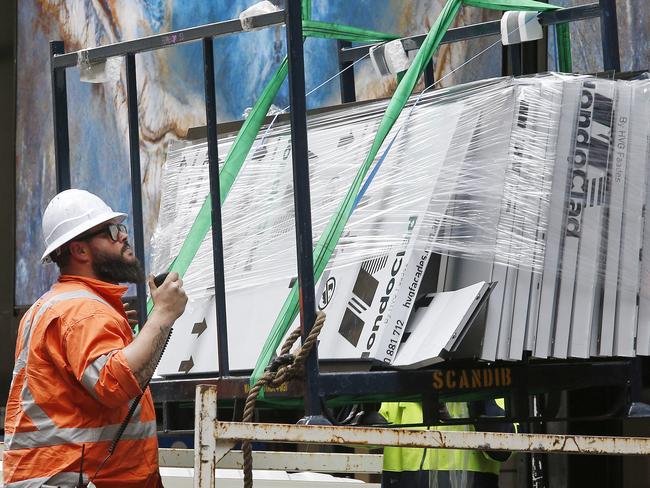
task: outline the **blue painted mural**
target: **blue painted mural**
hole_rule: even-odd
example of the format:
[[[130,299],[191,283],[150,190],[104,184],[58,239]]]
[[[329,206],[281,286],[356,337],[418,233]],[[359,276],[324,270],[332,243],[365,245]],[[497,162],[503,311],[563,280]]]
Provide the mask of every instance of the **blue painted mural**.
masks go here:
[[[256,0],[205,1],[199,0],[21,0],[18,4],[17,157],[16,304],[31,304],[57,276],[56,266],[39,264],[43,246],[40,228],[40,216],[55,190],[48,40],[65,40],[67,52],[233,18]],[[147,239],[155,227],[158,208],[161,171],[169,141],[184,137],[188,128],[204,124],[201,45],[193,43],[137,56],[143,193]],[[68,88],[72,185],[97,193],[116,209],[130,211],[130,202],[125,81],[123,66],[120,80],[98,84],[80,83],[77,69],[68,70]],[[219,121],[239,120],[246,108],[251,106],[285,55],[285,34],[282,26],[263,30],[215,39]],[[439,13],[444,0],[313,0],[313,18],[404,35],[425,33]],[[499,75],[501,50],[495,37],[442,46],[435,63],[437,80],[461,66],[466,60],[482,54],[442,81],[442,86]],[[633,49],[631,44],[647,46],[649,37],[648,12],[634,12],[645,0],[619,0],[619,24],[622,32],[621,53],[625,69],[640,69],[648,66],[648,50]],[[306,83],[308,91],[337,73],[335,40],[308,39],[305,46]],[[600,64],[598,22],[586,21],[575,24],[571,33],[579,48],[574,48],[574,67],[579,71],[598,71]],[[395,87],[394,79],[378,79],[367,60],[354,66],[359,100],[389,95]],[[340,100],[336,78],[307,98],[309,108],[337,104]],[[498,18],[498,14],[468,7],[462,9],[454,25],[463,25]],[[289,104],[286,85],[274,103],[282,108]],[[559,4],[577,4],[572,0],[561,0]]]

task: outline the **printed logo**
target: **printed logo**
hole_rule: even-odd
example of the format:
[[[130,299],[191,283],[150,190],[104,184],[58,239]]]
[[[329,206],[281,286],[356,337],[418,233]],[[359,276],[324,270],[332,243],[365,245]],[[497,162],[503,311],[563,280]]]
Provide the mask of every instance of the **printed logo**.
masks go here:
[[[330,277],[327,281],[324,289],[318,306],[319,310],[324,310],[329,304],[333,298],[336,287],[336,280],[334,277]]]
[[[370,262],[365,262],[360,269],[353,288],[353,292],[348,304],[339,328],[339,333],[351,344],[356,348],[365,325],[365,321],[361,317],[372,305],[379,283],[366,269],[365,265]]]

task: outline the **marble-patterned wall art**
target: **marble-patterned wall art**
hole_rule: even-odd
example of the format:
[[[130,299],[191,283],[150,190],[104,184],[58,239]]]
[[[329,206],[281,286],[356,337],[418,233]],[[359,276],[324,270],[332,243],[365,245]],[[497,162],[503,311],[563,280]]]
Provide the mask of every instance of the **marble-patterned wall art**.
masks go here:
[[[56,267],[38,262],[44,247],[41,234],[41,214],[55,191],[54,159],[48,40],[64,40],[67,52],[233,18],[256,0],[21,0],[18,4],[18,46],[16,160],[17,167],[16,264],[16,305],[31,304],[57,276]],[[169,141],[184,137],[188,128],[204,124],[202,64],[200,42],[137,55],[142,187],[147,240],[155,226],[159,202],[161,171]],[[80,83],[77,69],[68,69],[68,92],[72,186],[96,192],[115,208],[127,211],[131,210],[124,66],[119,80],[100,84]],[[220,122],[240,119],[246,108],[251,106],[285,54],[285,34],[282,26],[220,38],[215,41],[218,116]],[[406,35],[425,33],[436,18],[445,0],[313,0],[313,18]],[[501,49],[495,37],[442,46],[435,61],[436,75],[442,86],[500,75]],[[619,24],[621,31],[621,53],[625,70],[648,67],[649,13],[641,7],[645,0],[619,0]],[[336,41],[309,39],[304,46],[307,90],[317,86],[337,72]],[[589,70],[600,65],[598,22],[584,21],[573,28],[575,70]],[[354,66],[359,100],[390,95],[395,86],[395,79],[379,79],[366,60]],[[336,78],[308,97],[309,108],[337,104],[340,100]],[[497,19],[499,14],[464,6],[455,22],[455,26]],[[282,107],[289,105],[286,85],[274,103]],[[559,0],[573,6],[573,0]]]

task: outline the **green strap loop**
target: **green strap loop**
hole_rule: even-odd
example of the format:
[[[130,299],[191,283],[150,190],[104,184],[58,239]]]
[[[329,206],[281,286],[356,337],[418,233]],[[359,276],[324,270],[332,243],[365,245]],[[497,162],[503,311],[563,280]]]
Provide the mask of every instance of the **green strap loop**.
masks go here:
[[[316,281],[320,278],[335,247],[351,212],[352,206],[364,179],[382,144],[399,116],[424,68],[436,51],[444,35],[463,4],[490,9],[503,10],[552,10],[560,7],[531,0],[449,0],[426,37],[412,64],[400,82],[385,112],[369,153],[357,173],[345,197],[320,238],[314,252],[314,272]],[[257,101],[239,132],[220,173],[221,203],[223,204],[259,132],[265,116],[287,75],[288,65],[286,57],[283,62]],[[311,0],[302,0],[304,34],[308,37],[334,38],[356,42],[374,42],[396,39],[398,36],[358,28],[310,20],[311,14]],[[287,298],[259,357],[251,379],[251,384],[257,381],[298,312],[298,288],[294,284]],[[210,227],[211,202],[209,194],[196,218],[178,255],[167,271],[175,271],[184,276]],[[150,299],[146,306],[150,313],[153,305]]]
[[[400,114],[426,65],[429,61],[461,6],[461,0],[450,0],[446,5],[425,39],[413,62],[399,84],[384,114],[369,153],[360,167],[349,189],[319,240],[314,251],[314,277],[316,282],[320,278],[349,218],[355,200],[364,179],[381,146]],[[275,322],[259,357],[251,378],[251,384],[254,384],[261,375],[291,324],[297,316],[299,306],[297,282],[295,283],[280,312]]]
[[[312,1],[310,0],[302,0],[301,5],[301,11],[302,19],[305,20],[309,20],[311,19],[312,9]]]
[[[318,242],[314,251],[314,278],[316,282],[319,280],[335,247],[352,211],[352,207],[364,179],[381,146],[403,109],[426,65],[433,56],[463,3],[463,0],[450,0],[446,4],[425,39],[413,62],[400,81],[381,121],[376,135],[368,155],[359,169],[348,191]],[[298,286],[295,282],[274,324],[261,352],[250,380],[252,385],[257,382],[288,329],[297,316],[299,308]],[[532,0],[500,0],[496,1],[480,0],[466,0],[465,4],[482,3],[484,8],[503,9],[515,6],[524,9],[553,9],[557,7]],[[264,396],[262,390],[259,396]]]
[[[319,21],[307,20],[303,20],[303,36],[308,37],[327,38],[355,42],[378,42],[398,39],[400,36],[360,28]]]

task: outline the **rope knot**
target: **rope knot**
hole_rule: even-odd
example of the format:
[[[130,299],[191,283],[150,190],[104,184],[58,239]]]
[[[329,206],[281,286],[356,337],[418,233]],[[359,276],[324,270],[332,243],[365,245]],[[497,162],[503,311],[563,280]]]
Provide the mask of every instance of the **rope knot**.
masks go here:
[[[287,366],[293,363],[295,359],[295,355],[288,353],[282,354],[273,359],[265,369],[266,372],[277,372],[281,366]]]
[[[256,400],[260,392],[265,386],[278,387],[292,379],[298,378],[302,375],[304,364],[311,350],[317,342],[317,338],[324,325],[325,319],[325,314],[319,310],[313,326],[308,336],[295,354],[290,353],[292,346],[301,335],[301,329],[294,330],[287,338],[281,349],[279,354],[265,369],[264,373],[250,390],[245,403],[242,421],[247,422],[252,421]],[[252,473],[252,447],[248,440],[242,443],[244,461],[244,487],[249,488],[253,486]]]

